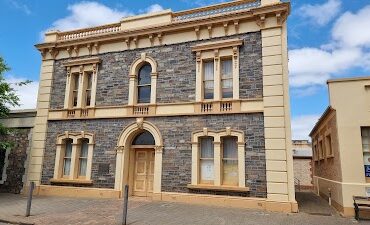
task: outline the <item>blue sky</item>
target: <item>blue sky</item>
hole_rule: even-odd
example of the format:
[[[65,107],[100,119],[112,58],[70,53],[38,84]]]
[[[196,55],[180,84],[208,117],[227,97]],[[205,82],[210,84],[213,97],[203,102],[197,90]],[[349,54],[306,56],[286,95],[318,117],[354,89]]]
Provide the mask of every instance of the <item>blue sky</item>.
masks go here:
[[[293,138],[306,138],[309,131],[328,105],[326,79],[333,78],[370,75],[370,0],[292,0],[292,12],[288,21],[288,35],[289,45],[291,96],[292,120]],[[172,8],[173,12],[219,2],[222,0],[181,0],[177,1],[147,0],[143,1],[117,0],[89,1],[67,0],[50,1],[44,0],[0,0],[0,23],[1,27],[0,38],[0,54],[12,69],[6,76],[11,83],[24,79],[34,80],[33,84],[19,90],[22,104],[21,108],[30,108],[35,107],[38,81],[41,59],[39,52],[34,48],[34,44],[39,43],[43,32],[51,28],[65,30],[119,21],[121,17]]]

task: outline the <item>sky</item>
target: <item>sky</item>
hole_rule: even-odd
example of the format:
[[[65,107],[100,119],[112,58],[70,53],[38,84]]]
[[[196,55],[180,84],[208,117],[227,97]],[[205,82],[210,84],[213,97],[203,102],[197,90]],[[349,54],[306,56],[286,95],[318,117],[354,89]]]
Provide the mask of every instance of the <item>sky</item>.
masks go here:
[[[370,75],[370,0],[291,0],[292,12],[288,19],[288,37],[290,89],[293,139],[308,139],[308,134],[321,115],[329,104],[326,80],[334,78],[362,76]],[[0,0],[0,54],[11,68],[11,71],[6,73],[7,82],[14,83],[27,79],[33,81],[29,86],[15,87],[21,100],[19,109],[26,109],[35,108],[37,96],[41,57],[34,45],[42,41],[43,33],[48,30],[57,29],[62,31],[110,23],[119,21],[122,17],[170,9],[178,11],[226,1],[224,0],[179,0],[175,1],[153,0],[104,0],[100,1],[62,0],[55,1],[45,0]]]

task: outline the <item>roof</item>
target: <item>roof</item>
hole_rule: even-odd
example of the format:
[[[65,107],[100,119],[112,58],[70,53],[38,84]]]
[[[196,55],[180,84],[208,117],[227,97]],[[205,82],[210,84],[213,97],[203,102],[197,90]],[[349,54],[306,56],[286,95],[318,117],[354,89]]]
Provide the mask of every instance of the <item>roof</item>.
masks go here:
[[[357,81],[370,80],[370,76],[360,76],[362,77],[357,77],[343,78],[335,79],[331,79],[327,81],[328,85],[329,83],[342,82],[346,82]]]
[[[312,158],[312,150],[311,148],[309,149],[302,149],[296,150],[298,149],[293,149],[293,157],[296,158]]]
[[[311,138],[313,134],[320,125],[321,125],[322,121],[323,121],[329,116],[331,112],[335,112],[335,108],[334,110],[331,106],[328,106],[327,108],[317,122],[311,131],[309,135]]]

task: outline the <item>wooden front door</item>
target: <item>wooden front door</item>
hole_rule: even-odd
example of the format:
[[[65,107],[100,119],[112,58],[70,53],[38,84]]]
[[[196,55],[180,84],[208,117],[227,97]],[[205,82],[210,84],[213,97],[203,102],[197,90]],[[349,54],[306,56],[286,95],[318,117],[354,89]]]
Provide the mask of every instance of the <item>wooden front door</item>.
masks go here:
[[[154,150],[150,149],[136,149],[135,152],[135,159],[134,182],[134,190],[133,195],[136,196],[147,197],[152,195],[153,191],[154,169],[154,162],[155,154]]]

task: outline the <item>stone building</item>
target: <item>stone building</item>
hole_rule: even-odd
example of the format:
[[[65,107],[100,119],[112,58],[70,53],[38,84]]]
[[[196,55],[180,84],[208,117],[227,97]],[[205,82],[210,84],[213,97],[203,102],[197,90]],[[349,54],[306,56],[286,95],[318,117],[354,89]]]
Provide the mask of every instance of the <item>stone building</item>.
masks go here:
[[[178,12],[167,10],[155,13],[124,18],[117,23],[96,27],[65,32],[52,31],[45,34],[45,42],[35,46],[42,54],[42,60],[36,122],[34,133],[28,180],[36,182],[38,194],[74,196],[121,197],[125,185],[130,185],[130,195],[151,197],[156,200],[216,204],[290,212],[298,211],[295,201],[291,142],[287,60],[287,31],[286,20],[290,11],[290,4],[276,0],[240,0]]]
[[[311,132],[310,135],[312,139],[314,164],[313,162],[313,183],[316,192],[327,200],[331,197],[331,204],[340,212],[345,216],[350,216],[354,215],[353,196],[370,196],[370,150],[369,146],[370,142],[370,77],[360,77],[358,78],[353,78],[330,80],[328,82],[330,101],[330,105],[321,117]]]
[[[312,189],[312,147],[311,143],[307,140],[292,140],[293,159],[294,177],[295,181],[296,191],[306,190],[308,189]]]
[[[6,127],[11,128],[9,135],[0,137],[1,140],[10,142],[11,147],[7,149],[0,149],[0,192],[14,193],[17,194],[21,192],[24,185],[28,157],[30,151],[32,130],[34,125],[34,121],[36,114],[36,110],[17,110],[11,112],[7,119],[0,119],[0,123]]]

